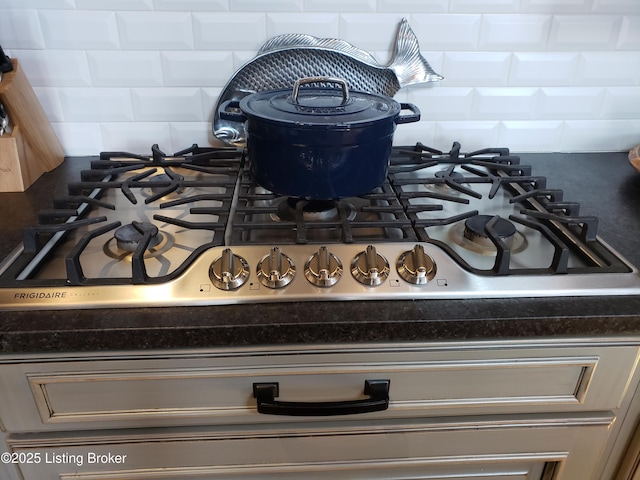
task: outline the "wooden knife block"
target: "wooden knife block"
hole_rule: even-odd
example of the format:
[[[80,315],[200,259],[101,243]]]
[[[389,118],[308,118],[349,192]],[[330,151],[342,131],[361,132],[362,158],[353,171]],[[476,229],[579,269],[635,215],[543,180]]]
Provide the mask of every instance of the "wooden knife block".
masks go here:
[[[13,129],[11,133],[0,136],[0,192],[23,192],[45,172],[52,170],[64,161],[64,151],[48,119],[24,73],[21,69],[16,59],[12,59],[14,70],[3,75],[0,84],[0,101],[4,104]]]

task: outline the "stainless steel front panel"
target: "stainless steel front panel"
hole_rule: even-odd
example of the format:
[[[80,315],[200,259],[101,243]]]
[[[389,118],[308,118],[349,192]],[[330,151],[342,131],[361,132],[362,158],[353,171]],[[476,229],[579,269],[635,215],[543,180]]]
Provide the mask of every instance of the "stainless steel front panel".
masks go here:
[[[204,253],[180,276],[174,280],[158,284],[129,285],[90,285],[59,287],[21,287],[0,289],[0,304],[2,309],[42,309],[152,306],[187,305],[210,305],[294,301],[407,300],[524,297],[615,295],[637,294],[640,289],[640,277],[637,270],[629,265],[630,273],[571,274],[514,276],[489,276],[473,274],[463,269],[438,247],[427,243],[420,243],[436,265],[436,273],[433,279],[425,285],[415,286],[402,279],[396,269],[397,258],[415,245],[406,243],[378,244],[377,251],[387,259],[390,265],[390,274],[387,280],[378,286],[366,286],[358,282],[347,268],[354,256],[366,248],[367,244],[338,244],[329,246],[329,251],[341,260],[345,268],[340,280],[332,287],[316,287],[306,279],[303,270],[304,264],[318,249],[313,245],[280,245],[282,252],[292,259],[297,268],[295,278],[285,287],[278,289],[268,288],[261,284],[256,273],[257,265],[269,251],[268,246],[242,245],[231,247],[233,252],[247,260],[250,272],[249,280],[237,290],[223,291],[215,287],[209,275],[210,264],[221,255],[225,247],[214,247]]]

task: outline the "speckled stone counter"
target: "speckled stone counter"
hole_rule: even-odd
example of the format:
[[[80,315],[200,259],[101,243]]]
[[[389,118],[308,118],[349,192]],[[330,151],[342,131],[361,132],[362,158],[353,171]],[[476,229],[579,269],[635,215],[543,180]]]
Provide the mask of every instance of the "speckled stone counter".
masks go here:
[[[228,346],[339,343],[346,342],[380,342],[543,337],[640,335],[640,296],[466,300],[314,302],[195,307],[0,312],[0,353],[23,353],[124,350],[167,348],[198,348]],[[629,164],[626,153],[586,154],[522,154],[522,162],[532,164],[533,174],[548,177],[547,187],[565,190],[564,199],[581,203],[580,214],[599,216],[599,235],[635,265],[640,265],[640,175]],[[37,223],[37,210],[51,207],[53,197],[66,195],[66,182],[79,179],[79,171],[88,167],[89,158],[69,158],[57,169],[44,175],[24,193],[0,193],[3,229],[0,235],[0,257],[5,257],[20,243],[22,227]]]

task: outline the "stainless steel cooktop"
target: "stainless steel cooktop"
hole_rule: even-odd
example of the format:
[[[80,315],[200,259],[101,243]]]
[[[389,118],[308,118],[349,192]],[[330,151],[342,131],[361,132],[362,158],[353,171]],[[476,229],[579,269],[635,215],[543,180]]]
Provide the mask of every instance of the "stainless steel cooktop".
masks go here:
[[[252,182],[250,163],[241,149],[192,147],[168,157],[154,145],[150,156],[120,152],[103,152],[77,182],[68,185],[68,197],[55,199],[53,208],[40,213],[40,224],[25,229],[23,244],[0,265],[0,309],[40,309],[222,304],[285,301],[474,298],[640,294],[639,272],[597,236],[598,219],[581,210],[577,203],[566,200],[551,179],[535,176],[533,169],[502,148],[463,153],[456,142],[448,153],[419,144],[393,148],[387,181],[367,195],[326,202],[280,197]]]

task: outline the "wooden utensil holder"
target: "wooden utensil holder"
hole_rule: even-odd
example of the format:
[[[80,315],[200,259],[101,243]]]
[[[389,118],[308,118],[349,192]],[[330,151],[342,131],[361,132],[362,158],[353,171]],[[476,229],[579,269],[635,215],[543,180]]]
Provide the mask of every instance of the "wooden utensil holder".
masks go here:
[[[49,121],[24,73],[21,69],[16,59],[12,59],[14,70],[3,75],[0,84],[0,101],[4,104],[13,128],[11,134],[0,136],[0,192],[23,192],[45,172],[52,170],[64,161],[64,151]]]

